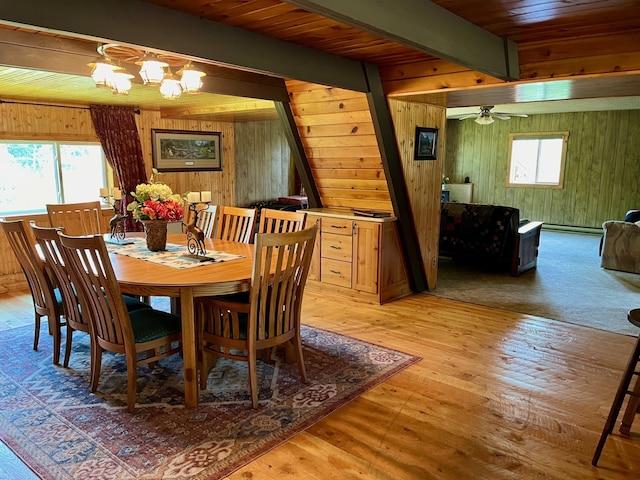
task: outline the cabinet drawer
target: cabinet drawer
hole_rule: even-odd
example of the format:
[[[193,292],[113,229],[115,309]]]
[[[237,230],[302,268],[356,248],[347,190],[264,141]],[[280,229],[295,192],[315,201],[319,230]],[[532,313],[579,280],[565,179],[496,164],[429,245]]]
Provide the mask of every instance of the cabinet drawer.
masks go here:
[[[352,266],[350,262],[346,262],[327,258],[322,258],[321,263],[321,282],[338,286],[349,288],[351,288],[351,270]]]
[[[332,233],[322,233],[321,252],[322,257],[351,262],[352,258],[352,237],[344,235]]]
[[[334,218],[328,217],[323,217],[321,224],[321,232],[333,233],[352,236],[352,221],[347,219]]]

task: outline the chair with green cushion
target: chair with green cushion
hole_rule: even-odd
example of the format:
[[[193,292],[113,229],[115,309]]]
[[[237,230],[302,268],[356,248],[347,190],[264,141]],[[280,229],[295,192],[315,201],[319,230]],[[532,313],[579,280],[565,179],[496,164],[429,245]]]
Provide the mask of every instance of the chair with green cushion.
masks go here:
[[[294,353],[302,381],[307,382],[301,343],[300,324],[301,304],[318,227],[315,225],[309,229],[290,233],[265,233],[256,235],[254,260],[249,298],[249,303],[232,301],[218,297],[199,297],[194,306],[196,314],[202,357],[200,367],[200,388],[206,388],[208,373],[219,357],[248,362],[251,403],[254,408],[258,407],[257,352],[285,344]]]
[[[61,319],[63,308],[62,298],[59,291],[55,288],[53,283],[46,270],[45,265],[35,249],[34,243],[24,226],[23,220],[8,221],[0,218],[0,224],[17,259],[25,275],[33,300],[35,319],[35,329],[33,349],[37,350],[39,341],[40,327],[42,317],[47,317],[49,325],[49,331],[53,338],[53,363],[58,365],[61,340],[61,328],[63,324]]]
[[[92,359],[91,392],[97,391],[101,367],[102,352],[105,350],[125,355],[127,368],[127,405],[129,413],[134,410],[136,401],[137,367],[141,365],[150,364],[181,351],[181,321],[177,316],[150,308],[143,308],[129,312],[119,286],[102,236],[73,237],[60,234],[60,241],[64,251],[64,256],[71,268],[71,279],[80,293],[79,298],[82,312],[88,314],[92,339]]]
[[[46,263],[52,273],[61,296],[64,314],[66,321],[66,344],[63,365],[68,368],[72,344],[73,332],[78,331],[89,333],[89,324],[88,319],[82,316],[76,287],[72,282],[66,267],[66,262],[64,258],[64,251],[61,247],[58,232],[64,233],[64,228],[54,228],[40,227],[31,222],[31,227],[36,241],[39,246]],[[142,308],[151,308],[151,306],[132,297],[123,296],[128,312]]]

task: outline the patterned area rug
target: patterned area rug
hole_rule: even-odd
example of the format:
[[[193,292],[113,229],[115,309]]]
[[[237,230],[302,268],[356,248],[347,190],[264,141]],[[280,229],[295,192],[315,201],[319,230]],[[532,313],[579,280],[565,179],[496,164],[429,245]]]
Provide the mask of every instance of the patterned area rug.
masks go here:
[[[134,414],[126,411],[126,370],[123,357],[104,353],[99,390],[95,395],[89,392],[89,348],[87,335],[76,333],[69,369],[51,364],[50,343],[45,332],[38,353],[31,350],[32,327],[0,332],[0,438],[43,479],[217,479],[225,476],[273,448],[399,371],[416,362],[420,358],[308,326],[303,329],[304,352],[309,384],[300,381],[296,366],[285,363],[277,351],[269,362],[259,364],[260,407],[254,410],[250,407],[246,363],[220,360],[208,378],[208,389],[200,392],[200,407],[194,410],[183,408],[182,362],[179,356],[163,360],[158,368],[139,367],[138,372],[138,402]]]

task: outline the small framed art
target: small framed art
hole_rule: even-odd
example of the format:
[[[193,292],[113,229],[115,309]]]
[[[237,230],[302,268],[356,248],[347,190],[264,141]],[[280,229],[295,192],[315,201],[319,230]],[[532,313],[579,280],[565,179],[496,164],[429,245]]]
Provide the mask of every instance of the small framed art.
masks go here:
[[[438,135],[438,128],[416,127],[414,156],[414,160],[436,160]]]

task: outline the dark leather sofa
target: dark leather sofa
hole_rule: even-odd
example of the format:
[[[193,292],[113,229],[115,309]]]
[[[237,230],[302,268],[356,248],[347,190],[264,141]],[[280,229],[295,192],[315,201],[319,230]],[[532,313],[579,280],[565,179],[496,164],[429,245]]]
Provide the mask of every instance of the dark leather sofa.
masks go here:
[[[452,203],[446,202],[442,204],[439,243],[439,255],[449,257],[456,261],[502,271],[509,271],[514,277],[536,266],[540,233],[542,222],[520,222],[519,210],[513,207],[479,204]]]

